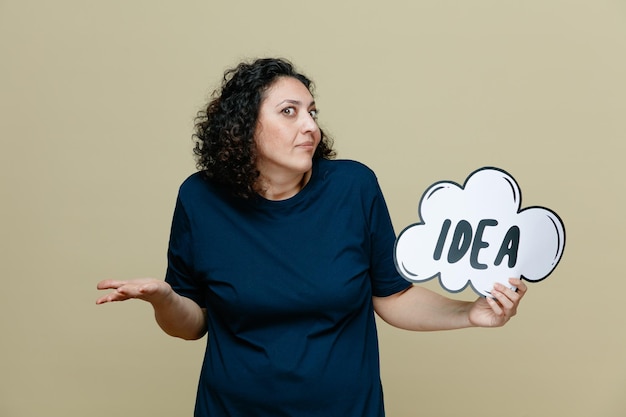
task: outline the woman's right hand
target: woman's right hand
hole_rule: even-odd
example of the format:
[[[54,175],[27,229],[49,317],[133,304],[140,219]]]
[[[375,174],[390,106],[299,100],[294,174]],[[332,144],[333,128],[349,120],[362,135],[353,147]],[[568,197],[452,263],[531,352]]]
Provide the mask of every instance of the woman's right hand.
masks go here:
[[[95,300],[97,304],[102,304],[110,302],[122,301],[130,299],[139,299],[150,302],[152,305],[157,304],[165,300],[173,294],[173,291],[169,284],[162,280],[151,278],[141,278],[130,280],[113,280],[109,279],[101,281],[96,285],[99,290],[115,290]]]
[[[132,299],[140,299],[151,303],[154,309],[157,323],[167,334],[187,340],[193,340],[201,338],[207,331],[206,309],[201,308],[197,303],[188,298],[178,295],[166,281],[151,278],[143,278],[124,281],[118,280],[103,280],[96,285],[99,290],[114,290],[96,300],[96,304],[101,304]]]

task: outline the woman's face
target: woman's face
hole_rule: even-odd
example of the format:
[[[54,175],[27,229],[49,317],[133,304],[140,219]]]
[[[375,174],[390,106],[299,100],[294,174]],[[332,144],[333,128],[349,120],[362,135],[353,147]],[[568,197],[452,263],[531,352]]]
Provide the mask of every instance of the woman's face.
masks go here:
[[[281,77],[276,80],[265,92],[261,102],[254,137],[257,153],[257,168],[263,177],[276,180],[283,179],[287,180],[295,176],[301,176],[310,170],[312,166],[312,157],[321,139],[321,133],[316,121],[316,109],[314,99],[305,85],[297,79],[292,77]]]

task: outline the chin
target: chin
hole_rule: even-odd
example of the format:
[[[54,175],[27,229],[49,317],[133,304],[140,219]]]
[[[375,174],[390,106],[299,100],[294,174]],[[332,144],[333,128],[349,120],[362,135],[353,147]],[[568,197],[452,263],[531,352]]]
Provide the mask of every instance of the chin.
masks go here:
[[[301,172],[304,174],[310,171],[311,170],[313,165],[312,160],[309,160],[309,161],[301,166]]]

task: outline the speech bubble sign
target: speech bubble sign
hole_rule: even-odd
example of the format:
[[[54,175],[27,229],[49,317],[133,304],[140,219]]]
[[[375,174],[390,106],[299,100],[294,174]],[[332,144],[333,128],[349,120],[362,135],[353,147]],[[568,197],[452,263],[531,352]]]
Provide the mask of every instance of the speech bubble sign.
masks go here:
[[[544,207],[535,206],[521,209],[521,191],[515,179],[501,168],[485,167],[472,172],[462,186],[454,182],[442,181],[435,183],[424,192],[419,204],[418,213],[421,221],[405,228],[397,238],[394,251],[396,268],[405,279],[412,282],[422,282],[438,277],[442,287],[449,292],[460,292],[469,285],[479,295],[488,296],[496,281],[514,289],[508,282],[509,277],[517,277],[532,282],[542,281],[555,269],[561,258],[565,247],[565,231],[563,223],[556,213]]]

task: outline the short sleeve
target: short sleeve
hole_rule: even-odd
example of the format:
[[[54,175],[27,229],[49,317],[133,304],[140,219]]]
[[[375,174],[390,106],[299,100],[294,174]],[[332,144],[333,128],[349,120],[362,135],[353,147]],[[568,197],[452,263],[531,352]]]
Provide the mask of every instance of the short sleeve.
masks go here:
[[[195,276],[193,267],[192,236],[190,221],[180,197],[180,195],[177,199],[172,222],[167,257],[168,263],[165,281],[171,285],[173,290],[180,295],[191,299],[204,308],[206,304],[205,292]]]
[[[374,296],[383,297],[391,295],[404,290],[413,284],[402,278],[396,269],[393,254],[396,237],[386,203],[379,185],[375,177],[374,178],[373,189],[374,193],[369,216],[370,240],[371,249],[370,274],[372,281],[372,292]]]

